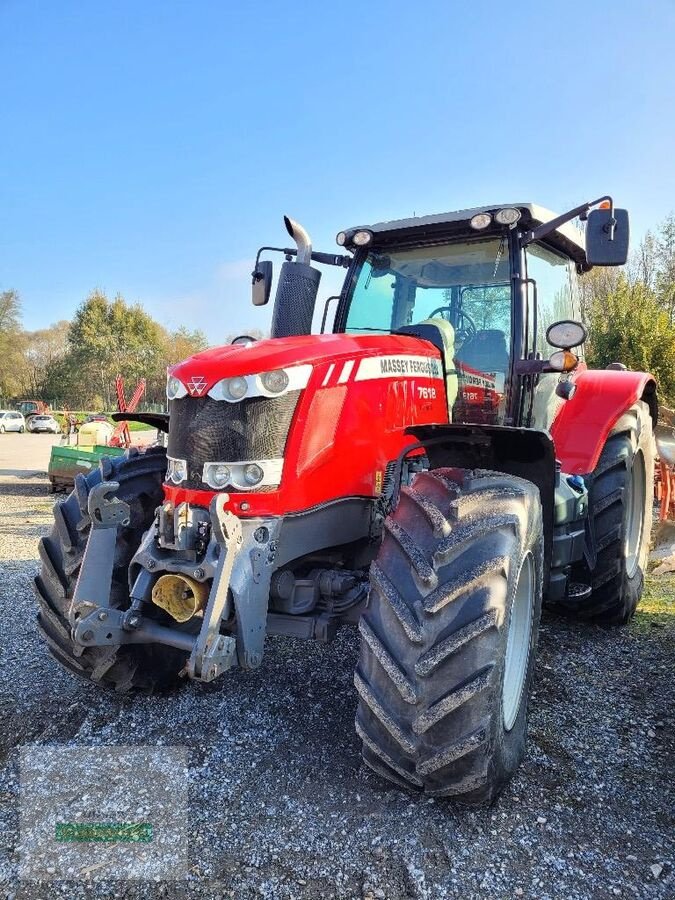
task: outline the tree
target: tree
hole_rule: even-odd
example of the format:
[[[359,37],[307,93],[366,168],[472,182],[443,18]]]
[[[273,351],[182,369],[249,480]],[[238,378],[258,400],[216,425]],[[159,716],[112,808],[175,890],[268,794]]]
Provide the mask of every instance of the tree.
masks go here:
[[[199,330],[191,330],[183,325],[175,331],[169,332],[161,327],[162,342],[160,355],[152,372],[148,373],[147,381],[146,396],[149,401],[156,403],[164,403],[166,399],[165,393],[166,387],[166,370],[168,366],[184,360],[207,348],[207,341],[205,335]]]
[[[616,289],[619,273],[616,269],[607,267],[600,267],[593,269],[578,279],[582,321],[589,323],[596,306],[601,306],[605,298]]]
[[[114,407],[114,382],[116,374],[121,374],[127,382],[135,384],[140,378],[152,376],[161,365],[163,342],[163,329],[138,305],[129,305],[119,294],[112,302],[101,291],[94,291],[77,310],[68,332],[66,354],[49,367],[47,381],[49,389],[55,397],[66,397],[72,406],[86,406],[95,398],[101,398],[107,410]]]
[[[186,326],[182,326],[173,332],[166,333],[164,348],[164,356],[168,365],[181,361],[207,348],[208,344],[204,333],[200,330],[189,330]]]
[[[120,374],[125,378],[128,396],[142,377],[147,381],[144,401],[156,404],[165,403],[166,367],[194,354],[208,346],[203,332],[182,327],[170,333],[153,319],[138,304],[128,304],[119,294],[112,302],[102,291],[94,291],[79,307],[67,329],[65,351],[54,354],[45,368],[41,395],[47,399],[61,401],[72,408],[116,408],[114,385],[116,375]]]
[[[622,362],[631,369],[650,372],[657,377],[660,395],[667,404],[675,403],[675,329],[672,325],[669,314],[663,307],[655,293],[641,281],[631,284],[625,274],[620,273],[617,278],[616,286],[592,306],[588,323],[590,327],[590,341],[588,351],[588,363],[590,367],[602,368],[614,361]]]
[[[655,287],[658,298],[668,314],[671,323],[675,323],[675,217],[672,213],[659,227],[657,234],[655,253],[656,260]]]
[[[21,307],[18,293],[14,290],[8,290],[0,293],[0,396],[13,397],[20,389],[23,335],[21,327]]]
[[[240,336],[245,335],[254,338],[254,340],[261,340],[269,337],[269,335],[264,333],[260,328],[249,328],[242,331],[226,335],[224,342],[225,345],[231,344],[234,339]]]
[[[22,353],[23,357],[23,363],[21,375],[21,392],[24,396],[38,399],[49,400],[54,399],[47,394],[48,375],[50,368],[66,354],[68,345],[68,335],[70,324],[67,320],[62,320],[45,329],[24,333]]]
[[[658,249],[657,241],[651,231],[647,231],[637,250],[633,254],[628,267],[629,278],[631,282],[641,281],[647,288],[654,289],[658,268],[657,248]]]

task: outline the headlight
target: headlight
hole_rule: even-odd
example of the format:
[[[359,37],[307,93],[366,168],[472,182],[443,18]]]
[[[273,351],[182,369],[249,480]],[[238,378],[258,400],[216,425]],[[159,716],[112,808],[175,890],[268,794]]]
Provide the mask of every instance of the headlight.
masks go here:
[[[209,472],[211,481],[218,487],[222,487],[226,485],[230,482],[231,474],[229,467],[225,465],[222,464],[218,465],[213,465]]]
[[[562,320],[549,326],[546,333],[546,338],[548,343],[553,346],[562,349],[569,349],[580,345],[584,343],[587,337],[587,333],[585,328],[582,323],[572,320]]]
[[[520,209],[512,208],[502,208],[495,215],[495,219],[499,224],[511,226],[516,224],[521,217]]]
[[[231,469],[227,464],[215,462],[204,463],[202,479],[205,483],[214,489],[219,490],[231,483],[232,479]]]
[[[471,218],[470,225],[474,230],[484,230],[492,223],[492,217],[490,213],[478,213]]]
[[[263,479],[264,473],[262,468],[258,465],[254,463],[245,465],[244,470],[244,478],[247,483],[252,486],[256,485]]]
[[[166,390],[167,398],[170,400],[178,399],[186,396],[188,392],[186,387],[176,376],[169,374],[167,377],[167,386]]]
[[[240,376],[236,376],[225,381],[224,388],[231,399],[236,401],[241,400],[246,395],[248,388],[246,378]]]
[[[355,232],[352,238],[352,242],[357,246],[365,246],[371,243],[373,236],[372,232],[368,230],[360,230]]]
[[[280,369],[264,373],[260,376],[261,382],[264,388],[271,393],[277,394],[282,392],[288,387],[289,381],[289,376],[285,371]]]
[[[248,379],[244,376],[236,376],[223,379],[215,384],[208,394],[212,398],[218,400],[223,400],[231,402],[237,402],[244,398],[249,391]]]
[[[268,397],[277,397],[290,391],[303,390],[307,385],[312,373],[312,364],[302,364],[283,369],[277,369],[266,372],[237,376],[221,379],[208,391],[208,396],[215,400],[235,403],[245,398]]]
[[[281,482],[284,458],[257,461],[225,462],[206,462],[203,467],[202,481],[211,488],[215,490],[221,490],[227,487],[236,491],[246,491],[255,490],[265,487],[277,487]]]
[[[169,457],[167,457],[168,462],[167,471],[167,480],[168,480],[175,484],[179,484],[187,478],[187,464],[186,460]]]

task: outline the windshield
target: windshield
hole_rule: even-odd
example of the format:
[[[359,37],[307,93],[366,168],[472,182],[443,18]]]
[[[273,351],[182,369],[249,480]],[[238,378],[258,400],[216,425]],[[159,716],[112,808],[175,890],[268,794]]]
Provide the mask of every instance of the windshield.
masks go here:
[[[408,250],[394,250],[389,253],[370,252],[362,265],[351,296],[346,331],[351,333],[386,332],[433,317],[448,320],[457,330],[462,331],[462,316],[472,318],[477,328],[510,327],[510,286],[508,253],[504,240],[490,240],[465,242]]]
[[[345,329],[349,333],[393,332],[404,326],[418,324],[431,319],[441,329],[445,351],[445,367],[448,374],[448,397],[453,421],[499,423],[504,421],[506,400],[505,390],[511,350],[511,286],[508,244],[505,237],[386,252],[371,251],[363,263],[351,293]]]

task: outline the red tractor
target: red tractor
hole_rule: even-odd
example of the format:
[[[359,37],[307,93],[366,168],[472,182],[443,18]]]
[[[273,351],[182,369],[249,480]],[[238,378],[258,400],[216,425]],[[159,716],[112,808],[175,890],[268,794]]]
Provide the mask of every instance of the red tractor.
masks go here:
[[[104,461],[56,508],[54,529],[40,544],[42,570],[36,580],[40,627],[55,657],[76,674],[119,691],[168,689],[183,677],[209,682],[231,667],[260,667],[266,633],[328,642],[342,624],[359,625],[361,647],[355,675],[358,704],[356,726],[368,766],[397,785],[472,803],[491,802],[517,767],[525,749],[527,707],[542,602],[595,622],[626,623],[641,596],[651,520],[656,386],[653,377],[615,364],[594,372],[583,363],[584,328],[581,324],[576,277],[595,265],[621,265],[628,254],[628,214],[603,197],[559,217],[531,203],[487,207],[348,229],[337,234],[341,255],[313,252],[305,229],[286,218],[296,248],[284,249],[269,340],[240,339],[169,367],[167,416],[126,415],[168,430],[168,446]],[[320,274],[311,262],[347,269],[332,333],[311,334]],[[253,277],[254,305],[269,300],[273,265],[258,256]],[[570,224],[575,216],[585,221],[585,235]]]

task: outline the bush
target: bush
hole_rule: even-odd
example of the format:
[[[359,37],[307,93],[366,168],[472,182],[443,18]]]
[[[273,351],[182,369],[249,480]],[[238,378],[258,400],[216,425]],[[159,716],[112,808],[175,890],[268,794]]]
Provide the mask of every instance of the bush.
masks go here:
[[[590,368],[603,368],[612,362],[623,362],[629,369],[651,372],[658,380],[660,398],[671,406],[675,401],[675,329],[671,324],[669,315],[652,290],[640,281],[631,284],[622,273],[611,291],[591,304],[589,311],[589,323],[590,332],[587,359]]]

